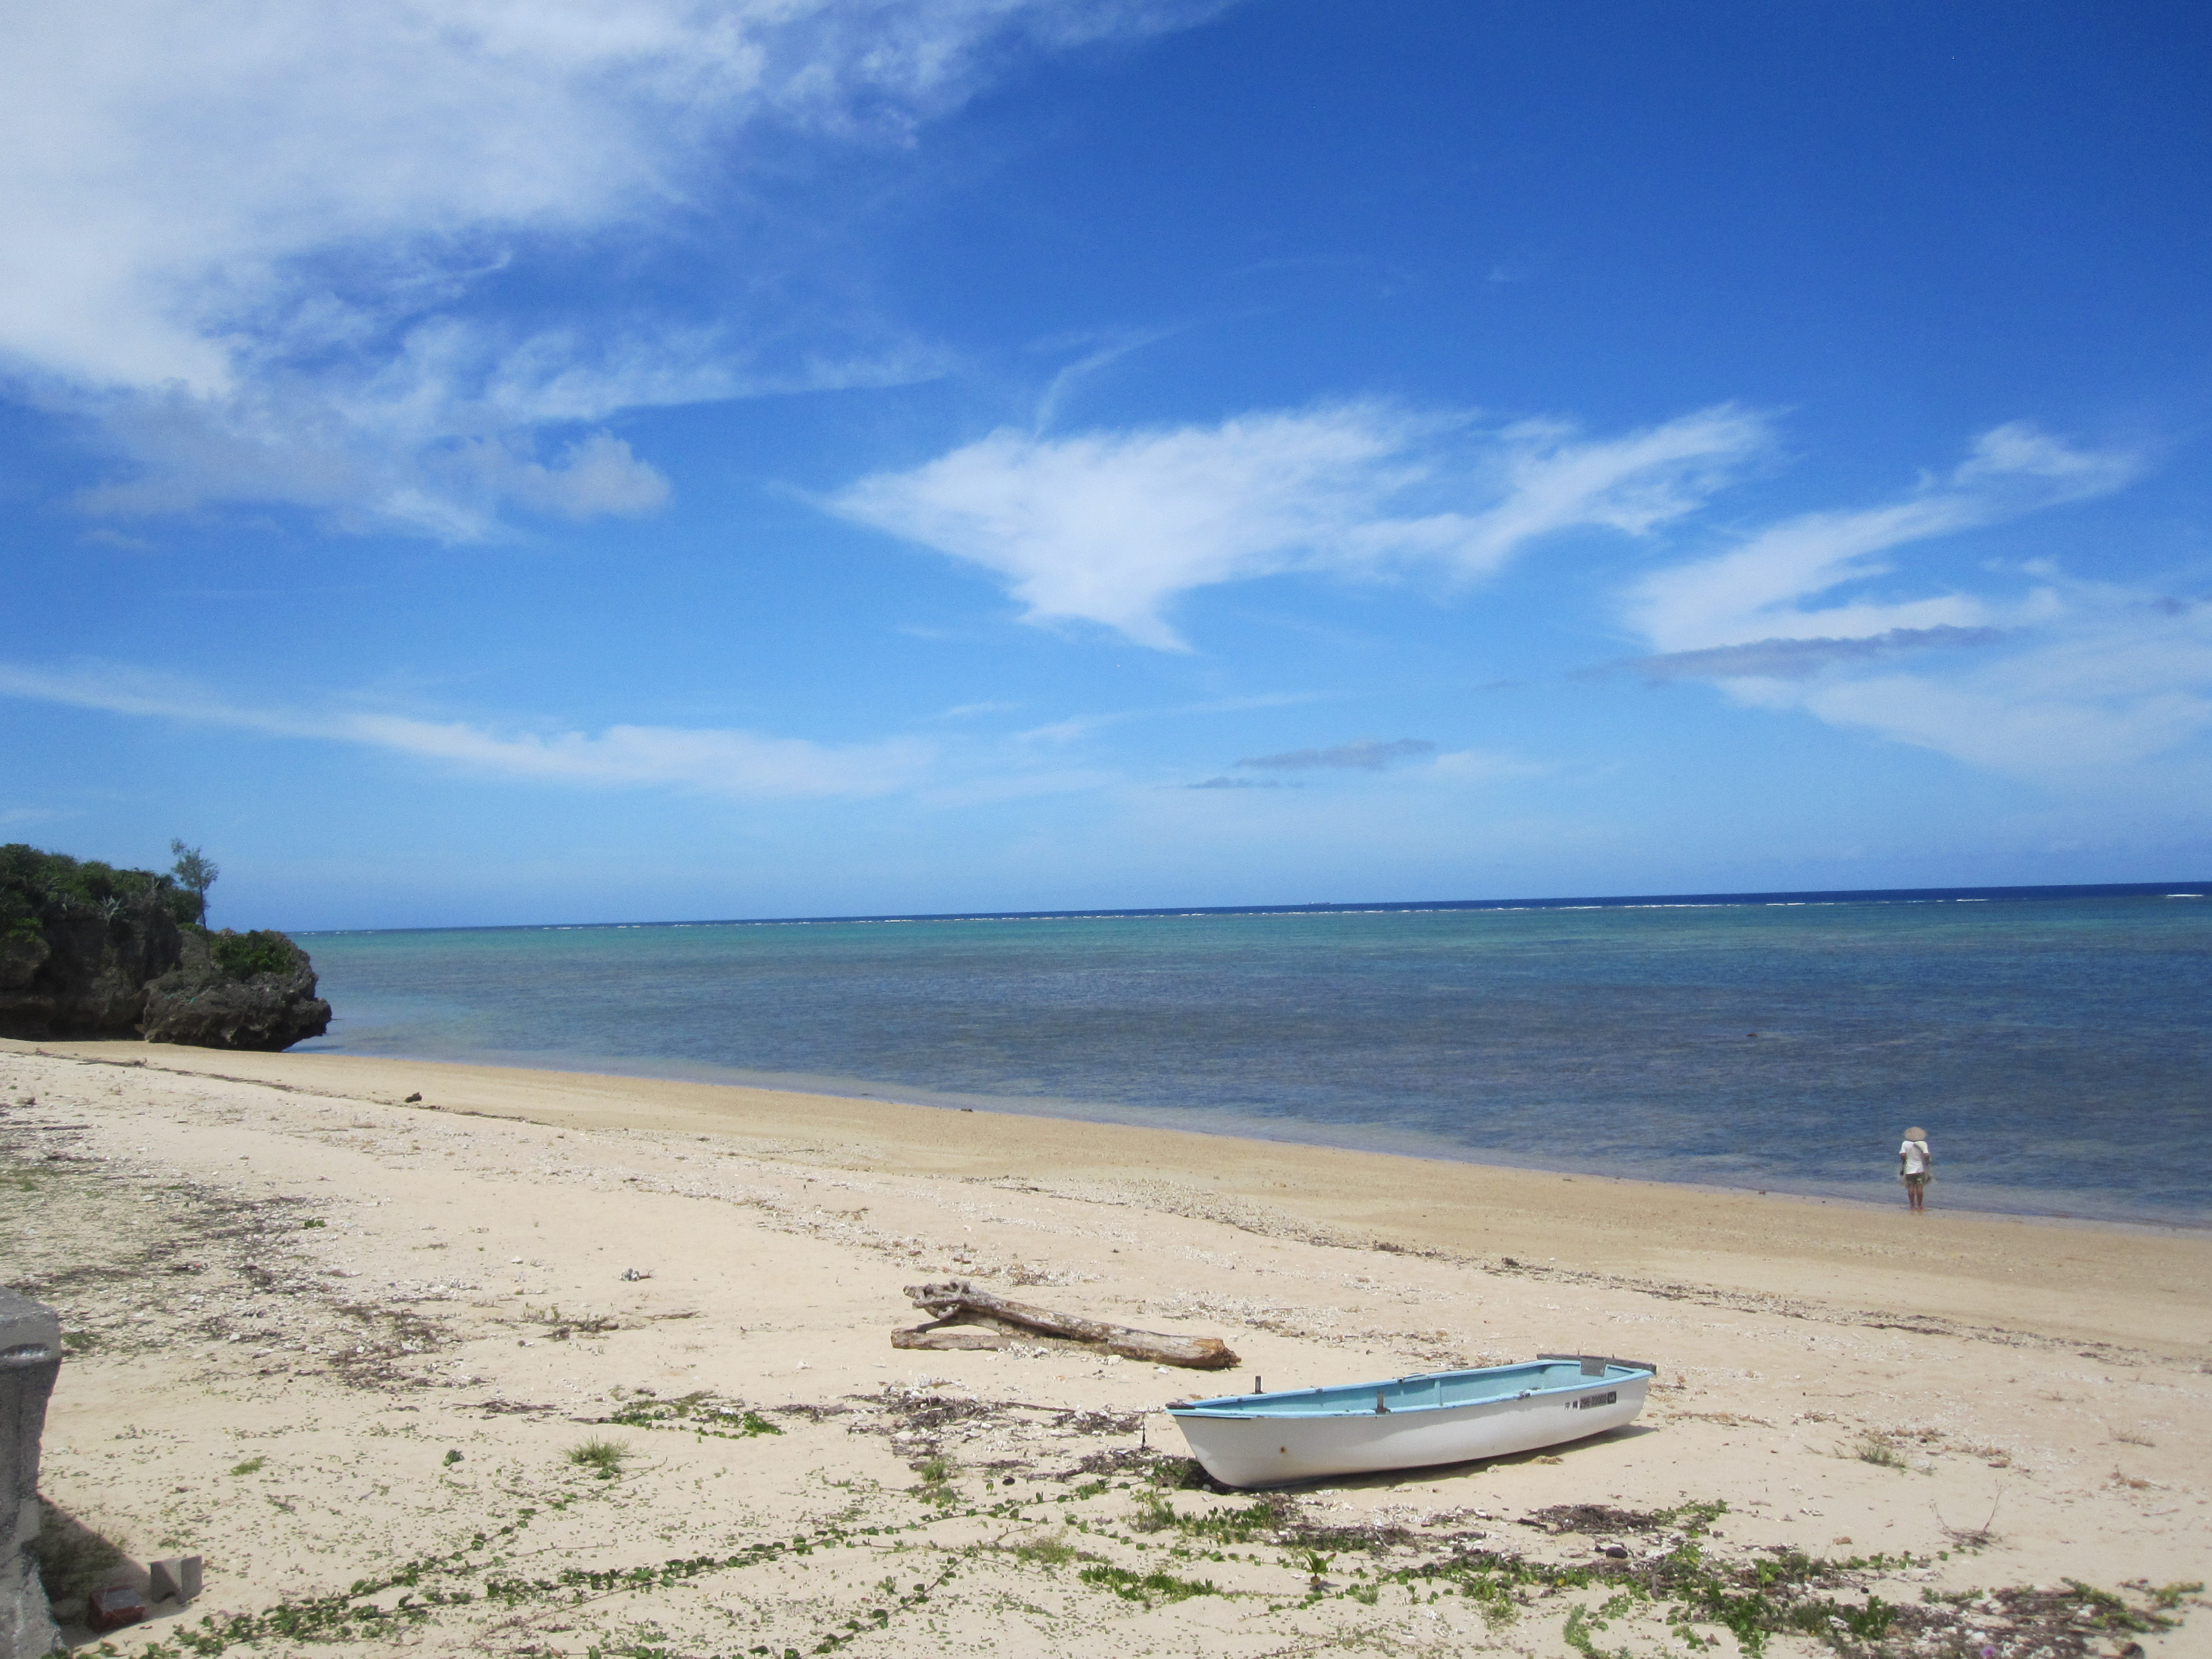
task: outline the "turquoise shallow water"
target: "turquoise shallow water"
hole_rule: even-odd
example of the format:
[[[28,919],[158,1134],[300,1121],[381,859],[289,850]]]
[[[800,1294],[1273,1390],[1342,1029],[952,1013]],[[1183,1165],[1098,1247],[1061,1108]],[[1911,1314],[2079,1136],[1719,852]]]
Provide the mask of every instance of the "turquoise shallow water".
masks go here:
[[[1895,1146],[1909,1122],[1930,1130],[1939,1160],[1933,1203],[1984,1209],[2212,1225],[2212,901],[2121,898],[899,921],[693,924],[303,935],[338,1018],[313,1049],[795,1085],[1577,1170],[1897,1201]]]

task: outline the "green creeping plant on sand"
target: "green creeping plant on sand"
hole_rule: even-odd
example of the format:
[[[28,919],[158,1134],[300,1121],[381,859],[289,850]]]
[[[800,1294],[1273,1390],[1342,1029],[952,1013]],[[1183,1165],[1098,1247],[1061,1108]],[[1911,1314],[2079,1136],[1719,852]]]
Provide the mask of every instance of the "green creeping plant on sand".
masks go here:
[[[1360,1569],[1361,1583],[1315,1588],[1287,1605],[1309,1607],[1335,1599],[1375,1607],[1392,1589],[1417,1602],[1464,1596],[1492,1623],[1512,1620],[1535,1595],[1579,1590],[1605,1593],[1601,1604],[1569,1607],[1560,1637],[1585,1659],[1620,1659],[1597,1641],[1613,1620],[1648,1606],[1680,1639],[1710,1646],[1693,1626],[1718,1626],[1735,1636],[1740,1653],[1758,1659],[1775,1635],[1802,1635],[1855,1656],[1901,1638],[1942,1644],[1963,1632],[1967,1604],[1985,1593],[1923,1594],[1922,1606],[1838,1601],[1826,1592],[1862,1575],[1923,1565],[1916,1558],[1880,1556],[1832,1561],[1789,1550],[1733,1564],[1709,1559],[1698,1538],[1726,1505],[1701,1503],[1648,1517],[1686,1535],[1674,1548],[1635,1559],[1557,1565],[1499,1553],[1463,1553],[1391,1570]],[[929,1532],[945,1520],[1011,1516],[1024,1506],[960,1507],[954,1502],[917,1521],[849,1528],[836,1526],[753,1543],[734,1552],[604,1571],[574,1566],[536,1578],[501,1573],[504,1552],[538,1511],[534,1510],[447,1554],[429,1556],[336,1594],[289,1602],[252,1614],[209,1615],[137,1651],[137,1659],[214,1659],[231,1648],[276,1638],[292,1641],[392,1640],[456,1607],[567,1605],[610,1595],[653,1593],[702,1578],[833,1550],[871,1547],[861,1540]],[[2069,1580],[2063,1589],[1990,1590],[2018,1631],[2038,1626],[2055,1633],[2088,1624],[2108,1634],[2165,1632],[2181,1624],[2179,1610],[2203,1585],[2136,1586],[2124,1596]],[[949,1565],[902,1594],[890,1578],[860,1607],[841,1610],[800,1647],[763,1643],[747,1651],[770,1659],[828,1654],[887,1628],[898,1615],[928,1606],[960,1569]],[[1141,1571],[1090,1558],[1076,1579],[1096,1591],[1149,1609],[1199,1596],[1253,1595],[1160,1570]],[[1284,1570],[1312,1571],[1319,1553],[1303,1546],[1296,1514],[1267,1503]],[[1048,1574],[1084,1555],[1056,1540],[991,1552],[996,1560]],[[648,1626],[623,1639],[590,1649],[603,1659],[659,1659],[660,1634]],[[1257,1506],[1223,1512],[1221,1532],[1257,1531]],[[1109,1525],[1079,1523],[1080,1531],[1102,1540],[1135,1544]],[[1173,1511],[1146,1530],[1186,1529]],[[119,1659],[120,1650],[106,1643],[95,1651]]]
[[[665,1401],[646,1395],[625,1403],[604,1420],[612,1425],[644,1429],[678,1429],[707,1437],[740,1438],[782,1434],[784,1430],[757,1412],[730,1403],[719,1403],[710,1392],[702,1391]]]

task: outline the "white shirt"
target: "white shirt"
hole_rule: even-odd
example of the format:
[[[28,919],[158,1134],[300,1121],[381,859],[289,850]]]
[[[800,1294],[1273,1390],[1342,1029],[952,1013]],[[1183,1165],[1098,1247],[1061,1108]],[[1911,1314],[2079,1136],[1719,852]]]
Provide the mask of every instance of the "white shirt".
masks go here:
[[[1921,1174],[1925,1172],[1933,1155],[1929,1142],[1909,1140],[1901,1143],[1900,1154],[1905,1161],[1904,1172],[1907,1174]]]

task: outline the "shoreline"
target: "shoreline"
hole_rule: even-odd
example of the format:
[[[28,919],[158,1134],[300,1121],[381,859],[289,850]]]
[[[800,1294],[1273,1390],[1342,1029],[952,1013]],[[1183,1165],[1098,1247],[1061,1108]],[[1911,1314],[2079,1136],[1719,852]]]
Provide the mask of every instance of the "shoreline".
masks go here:
[[[2204,1075],[2192,1001],[2204,911],[2163,899],[1852,905],[1825,909],[1736,905],[1677,915],[1173,915],[1048,923],[699,922],[379,933],[311,939],[342,1014],[307,1049],[429,1062],[642,1077],[1121,1124],[1524,1170],[1882,1206],[1897,1198],[1895,1148],[1904,1125],[1936,1110],[1944,1210],[2212,1231],[2212,1157],[2189,1130]],[[2112,1005],[2093,1018],[2070,952],[2087,950]],[[2011,986],[1998,1019],[1983,987]],[[811,941],[759,930],[810,926]],[[607,986],[653,987],[639,1003]]]
[[[1609,1167],[1601,1163],[1515,1163],[1486,1148],[1455,1151],[1454,1144],[1404,1131],[1334,1139],[1326,1137],[1330,1123],[1297,1119],[1297,1132],[1272,1132],[1265,1121],[1219,1113],[1222,1127],[1193,1126],[1166,1109],[1125,1106],[1044,1097],[999,1097],[918,1087],[866,1079],[757,1073],[699,1061],[677,1069],[626,1069],[615,1056],[579,1057],[572,1063],[494,1050],[473,1060],[377,1054],[307,1048],[285,1051],[290,1058],[374,1060],[396,1065],[531,1073],[744,1090],[904,1106],[924,1110],[967,1110],[999,1115],[1116,1127],[1498,1170],[1611,1181],[1726,1195],[1771,1196],[1881,1212],[1888,1201],[1848,1191],[1672,1178]],[[1948,1213],[2063,1225],[2143,1230],[2212,1236],[2212,1213],[2198,1219],[2150,1215],[2101,1215],[2023,1206],[2011,1208],[1969,1202],[1942,1205]],[[868,1082],[894,1093],[860,1089]]]
[[[2212,1231],[2164,1224],[1936,1208],[1923,1215],[1856,1200],[1526,1168],[1161,1127],[644,1076],[339,1054],[204,1050],[124,1040],[37,1043],[9,1039],[6,1050],[402,1105],[408,1093],[426,1095],[420,1109],[574,1127],[711,1135],[762,1158],[823,1159],[859,1173],[932,1175],[966,1181],[1065,1179],[1165,1182],[1191,1193],[1196,1211],[1234,1220],[1240,1207],[1315,1239],[1481,1262],[1527,1256],[1529,1271],[1584,1273],[1626,1282],[1692,1278],[1742,1295],[1835,1304],[1879,1300],[1977,1328],[2064,1328],[2085,1341],[2122,1342],[2175,1355],[2212,1345]],[[2150,1306],[2138,1297],[2112,1302],[2115,1284],[2149,1287]]]

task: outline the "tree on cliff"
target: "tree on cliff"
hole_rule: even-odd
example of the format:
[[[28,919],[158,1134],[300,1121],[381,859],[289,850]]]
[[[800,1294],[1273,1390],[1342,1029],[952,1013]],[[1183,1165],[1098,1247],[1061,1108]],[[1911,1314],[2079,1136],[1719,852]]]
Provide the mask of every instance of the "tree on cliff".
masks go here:
[[[219,867],[198,848],[189,847],[179,839],[172,839],[171,848],[175,861],[169,872],[179,888],[192,895],[198,904],[198,914],[192,919],[205,923],[207,891],[219,877]]]

